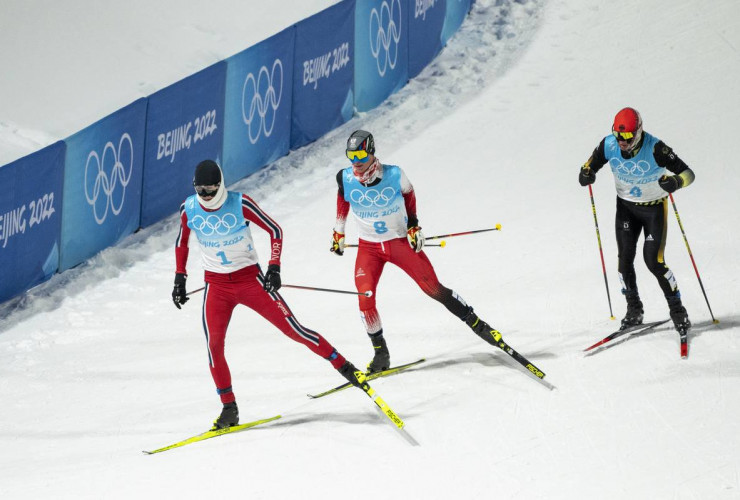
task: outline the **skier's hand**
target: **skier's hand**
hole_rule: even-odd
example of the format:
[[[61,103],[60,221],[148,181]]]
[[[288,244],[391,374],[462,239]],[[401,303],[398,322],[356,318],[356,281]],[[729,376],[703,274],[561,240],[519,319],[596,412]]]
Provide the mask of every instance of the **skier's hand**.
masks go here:
[[[668,193],[672,193],[679,189],[683,186],[683,179],[678,175],[668,176],[664,176],[660,178],[658,182],[661,188]]]
[[[270,264],[267,271],[265,275],[264,284],[264,289],[269,293],[277,292],[281,287],[280,266],[276,264]]]
[[[415,250],[417,253],[421,251],[424,245],[425,241],[424,235],[421,231],[421,227],[417,226],[413,226],[407,230],[407,239],[411,248]]]
[[[578,179],[581,186],[586,186],[594,183],[596,179],[596,175],[594,171],[588,166],[584,165],[580,170]]]
[[[174,283],[174,287],[172,293],[172,298],[175,306],[179,309],[181,309],[181,305],[188,301],[189,299],[186,294],[186,274],[180,273],[176,273]]]
[[[334,230],[333,233],[330,250],[332,252],[339,256],[343,256],[345,245],[345,235]]]

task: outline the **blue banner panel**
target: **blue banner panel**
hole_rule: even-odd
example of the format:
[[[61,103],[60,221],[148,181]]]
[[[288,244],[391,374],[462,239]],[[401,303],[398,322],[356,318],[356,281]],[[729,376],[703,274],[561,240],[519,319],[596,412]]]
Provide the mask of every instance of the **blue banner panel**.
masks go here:
[[[445,19],[441,37],[442,43],[445,46],[458,30],[464,21],[471,7],[471,0],[447,0],[446,16]]]
[[[58,268],[62,208],[65,144],[61,141],[0,168],[0,183],[3,193],[0,197],[0,303],[5,301],[50,278]]]
[[[224,148],[224,161],[222,166],[227,183],[233,183],[288,153],[290,145],[294,43],[295,39],[295,27],[291,27],[276,35],[227,59],[228,68],[226,82]]]
[[[290,148],[294,149],[316,140],[324,134],[349,120],[353,116],[354,100],[353,89],[354,67],[354,20],[355,0],[347,0],[339,3],[303,21],[296,25],[295,53],[294,63],[291,141]]]
[[[408,50],[409,28],[408,0],[357,0],[355,15],[355,104],[358,111],[366,111],[375,108],[389,96],[404,86],[408,80]]]
[[[221,163],[224,128],[224,96],[226,76],[226,63],[222,61],[155,93],[149,97],[147,116],[141,215],[141,227],[148,226],[177,211],[186,197],[193,193],[192,179],[196,165],[203,160],[210,159]]]
[[[409,79],[417,76],[434,58],[443,49],[442,31],[446,16],[446,0],[406,0],[409,11]]]
[[[66,140],[66,156],[64,180],[64,202],[62,214],[61,250],[59,267],[61,272],[84,261],[103,249],[116,243],[139,228],[140,217],[147,100],[142,98],[75,134]]]

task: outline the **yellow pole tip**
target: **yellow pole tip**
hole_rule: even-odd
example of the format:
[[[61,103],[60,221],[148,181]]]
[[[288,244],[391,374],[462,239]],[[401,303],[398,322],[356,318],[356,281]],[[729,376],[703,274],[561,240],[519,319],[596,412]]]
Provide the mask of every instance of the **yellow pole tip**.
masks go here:
[[[501,230],[502,227],[500,223],[497,223],[495,226],[495,227],[497,230]]]
[[[613,316],[610,317],[611,320],[615,320],[616,318]]]
[[[440,247],[445,247],[446,245],[446,241],[442,240],[440,243]]]
[[[720,322],[719,320],[715,319],[713,320],[713,324],[719,324]]]

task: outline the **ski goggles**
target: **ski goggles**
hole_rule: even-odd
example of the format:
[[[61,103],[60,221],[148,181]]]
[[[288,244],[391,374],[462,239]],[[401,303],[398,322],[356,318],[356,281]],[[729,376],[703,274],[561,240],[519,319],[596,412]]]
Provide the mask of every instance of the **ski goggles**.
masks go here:
[[[214,196],[217,194],[220,184],[213,185],[208,185],[204,186],[200,185],[194,186],[196,192],[199,196],[203,197],[210,196]]]
[[[632,132],[624,132],[612,131],[612,133],[616,138],[619,141],[629,141],[633,139],[634,137],[634,133]]]
[[[368,161],[368,155],[367,151],[363,150],[350,151],[346,151],[346,155],[349,160],[353,162],[357,162],[364,163]]]

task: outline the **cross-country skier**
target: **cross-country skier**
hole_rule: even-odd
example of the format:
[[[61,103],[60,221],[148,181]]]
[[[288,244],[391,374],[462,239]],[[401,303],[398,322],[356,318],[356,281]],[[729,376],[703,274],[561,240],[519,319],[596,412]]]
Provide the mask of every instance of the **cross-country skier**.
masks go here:
[[[494,346],[501,337],[500,333],[478,317],[459,295],[439,282],[431,263],[423,251],[424,239],[417,216],[414,189],[403,170],[398,166],[382,164],[376,156],[374,138],[370,132],[358,130],[351,134],[347,142],[346,155],[352,165],[338,172],[336,178],[338,187],[336,220],[330,250],[341,257],[345,247],[345,225],[350,208],[357,221],[359,229],[359,243],[355,266],[355,285],[359,293],[373,292],[370,296],[359,295],[359,308],[365,328],[374,348],[374,356],[368,365],[368,373],[386,370],[390,365],[390,356],[376,304],[376,288],[386,262],[399,267],[411,277],[427,295],[443,304],[450,312],[465,322],[479,336]]]
[[[615,226],[618,251],[618,268],[623,293],[626,297],[627,311],[621,322],[621,329],[642,323],[644,311],[638,292],[634,263],[638,238],[644,232],[643,257],[648,268],[655,276],[666,298],[675,328],[685,334],[691,326],[675,277],[664,261],[664,252],[667,234],[668,194],[691,184],[695,177],[693,171],[661,140],[643,130],[641,116],[635,109],[627,107],[619,111],[615,117],[611,133],[602,140],[582,167],[579,174],[579,182],[583,187],[595,182],[597,172],[608,162],[613,174],[617,192],[616,222]]]
[[[300,324],[278,292],[281,286],[280,263],[282,248],[282,229],[246,194],[226,190],[221,169],[215,161],[205,160],[197,165],[193,182],[196,194],[189,196],[180,207],[181,225],[175,247],[176,273],[172,299],[178,309],[189,300],[186,294],[186,266],[189,250],[188,243],[191,232],[195,233],[200,246],[206,282],[202,310],[202,320],[207,342],[210,370],[223,406],[221,414],[214,422],[213,430],[238,425],[239,416],[229,369],[224,354],[225,334],[236,304],[243,304],[257,312],[290,338],[306,346],[313,352],[325,358],[353,385],[359,386],[355,367],[340,354],[324,337]],[[271,252],[267,273],[262,274],[250,230],[250,222],[269,233],[271,241]]]

